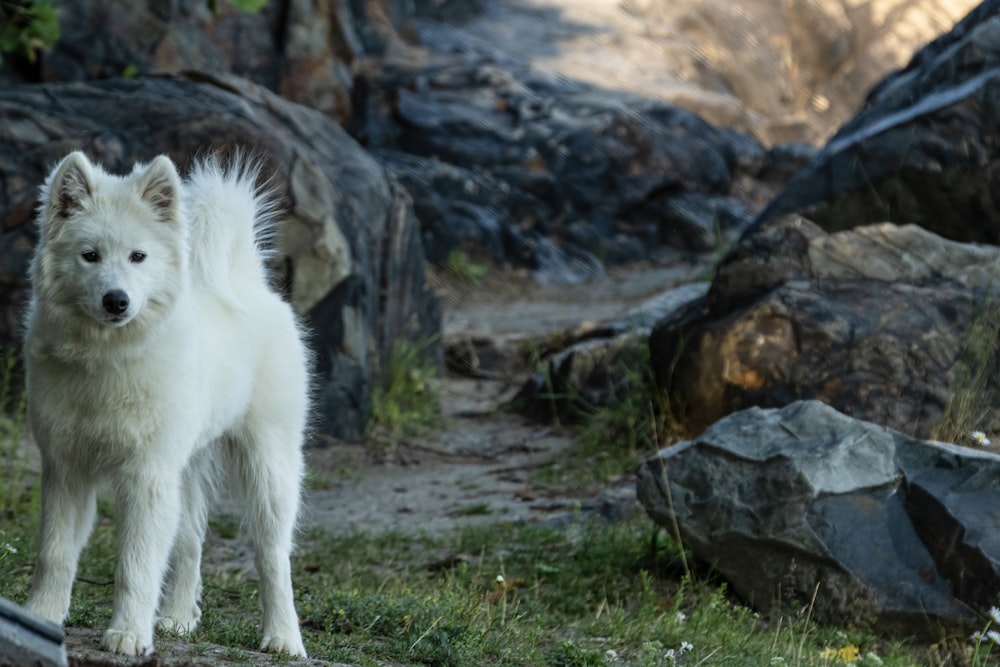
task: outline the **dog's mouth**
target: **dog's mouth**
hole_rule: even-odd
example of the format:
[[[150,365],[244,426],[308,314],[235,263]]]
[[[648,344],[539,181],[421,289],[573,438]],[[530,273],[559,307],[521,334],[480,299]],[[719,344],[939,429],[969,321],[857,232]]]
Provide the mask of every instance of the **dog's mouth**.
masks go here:
[[[128,314],[114,315],[109,314],[104,316],[103,321],[104,323],[113,327],[121,327],[128,323],[132,319]]]

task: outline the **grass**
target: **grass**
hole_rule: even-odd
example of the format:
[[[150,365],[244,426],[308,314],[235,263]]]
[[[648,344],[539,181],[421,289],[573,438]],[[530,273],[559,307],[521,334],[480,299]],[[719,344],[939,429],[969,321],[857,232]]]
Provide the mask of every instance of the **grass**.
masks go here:
[[[444,271],[459,282],[470,285],[478,284],[481,279],[487,274],[488,268],[484,265],[473,262],[466,253],[461,250],[456,248],[451,251],[442,266]]]
[[[584,667],[699,665],[830,667],[857,656],[854,664],[896,666],[989,664],[990,640],[974,644],[954,637],[933,646],[916,646],[879,638],[863,627],[830,628],[812,622],[808,606],[767,619],[741,604],[709,572],[686,573],[682,548],[642,516],[617,524],[585,524],[563,529],[496,523],[465,528],[439,537],[402,535],[398,533],[337,535],[314,529],[301,537],[293,574],[306,646],[313,657],[361,665]],[[223,645],[232,660],[255,650],[259,640],[259,602],[256,585],[237,564],[206,572],[202,624],[191,641]],[[98,525],[81,561],[68,625],[100,628],[108,623],[113,592],[115,530],[108,505],[101,503]],[[37,513],[8,514],[3,541],[19,547],[0,556],[0,595],[23,602],[32,570]],[[38,489],[4,486],[2,499],[7,506],[31,506]],[[210,529],[224,537],[233,534],[233,521],[225,518],[212,522]]]
[[[577,440],[572,457],[565,458],[543,469],[541,481],[584,483],[596,481],[605,482],[633,471],[641,459],[654,453],[660,448],[677,440],[678,429],[665,394],[658,390],[651,374],[648,345],[642,341],[638,346],[637,360],[623,363],[621,370],[624,379],[612,392],[611,400],[604,406],[590,405],[570,393],[558,396],[552,393],[553,382],[546,376],[546,384],[553,398],[567,403],[572,411],[571,421]],[[558,410],[553,407],[552,414],[558,414]],[[547,364],[542,372],[549,373]]]
[[[436,377],[437,371],[428,361],[427,349],[434,341],[413,342],[398,338],[392,348],[389,359],[380,380],[373,393],[373,409],[370,429],[375,441],[384,444],[388,450],[394,449],[404,437],[423,434],[441,425],[440,388]]]
[[[60,34],[59,11],[50,0],[19,0],[0,3],[0,64],[4,63],[4,55],[12,54],[25,58],[28,62],[35,63],[41,53],[46,51],[58,41]]]
[[[970,434],[976,431],[989,430],[989,426],[997,422],[1000,402],[1000,390],[995,381],[997,366],[996,353],[1000,329],[1000,308],[987,299],[977,305],[952,371],[951,386],[951,396],[942,419],[931,434],[935,439],[963,444],[971,444]]]
[[[885,666],[988,664],[989,640],[979,646],[956,638],[934,647],[909,645],[879,638],[863,627],[832,628],[813,623],[808,606],[768,619],[738,603],[710,574],[683,575],[680,547],[643,518],[612,525],[596,524],[564,529],[496,524],[461,529],[440,538],[397,534],[332,536],[316,529],[303,536],[293,572],[305,642],[312,657],[360,665],[586,667],[701,665],[826,667],[848,663]],[[191,641],[223,645],[235,660],[257,647],[259,615],[256,585],[236,568],[206,574],[202,624]],[[81,562],[69,624],[100,628],[109,621],[112,596],[114,529],[104,516]],[[31,568],[30,548],[0,559],[0,595],[23,601]],[[936,660],[957,653],[962,660]]]

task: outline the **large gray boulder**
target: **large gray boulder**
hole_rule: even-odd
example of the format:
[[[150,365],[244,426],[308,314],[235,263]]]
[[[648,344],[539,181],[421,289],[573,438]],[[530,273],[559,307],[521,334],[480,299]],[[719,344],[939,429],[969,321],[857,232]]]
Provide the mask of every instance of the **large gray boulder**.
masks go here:
[[[424,282],[424,259],[419,230],[408,195],[335,123],[323,114],[284,100],[243,78],[190,77],[114,79],[84,83],[25,85],[0,89],[0,345],[13,345],[18,339],[18,318],[27,296],[26,267],[36,233],[32,221],[37,188],[53,164],[70,150],[81,149],[116,172],[128,170],[134,162],[166,153],[183,166],[202,151],[243,146],[262,154],[287,207],[274,265],[276,279],[312,333],[311,345],[316,354],[316,396],[321,430],[336,437],[355,438],[363,432],[371,412],[371,392],[397,339],[426,345],[431,359],[440,359],[440,346],[435,342],[441,321],[437,301]]]
[[[997,101],[1000,90],[1000,0],[986,0],[949,32],[918,51],[906,68],[887,77],[872,90],[862,110],[839,130],[813,160],[795,176],[758,217],[754,229],[795,211],[832,231],[885,220],[917,224],[954,240],[1000,243],[1000,206],[996,206],[996,193],[1000,187],[1000,172],[994,168],[1000,156],[1000,126],[996,123]]]
[[[687,434],[692,436],[726,414],[752,406],[779,407],[798,399],[819,399],[852,416],[872,421],[921,437],[952,438],[956,432],[977,429],[992,432],[1000,430],[997,335],[1000,311],[1000,248],[949,241],[916,226],[874,225],[828,234],[806,219],[789,216],[745,240],[721,262],[708,296],[660,321],[650,336],[650,353],[657,382]]]
[[[639,466],[637,488],[639,499],[651,517],[729,581],[734,591],[761,609],[791,598],[807,604],[814,598],[818,617],[843,622],[874,622],[878,628],[937,637],[941,629],[977,625],[977,613],[995,605],[1000,591],[1000,533],[996,529],[1000,499],[1000,456],[940,442],[915,440],[890,429],[848,417],[817,401],[801,401],[779,409],[750,408],[719,421],[695,439],[668,446]]]

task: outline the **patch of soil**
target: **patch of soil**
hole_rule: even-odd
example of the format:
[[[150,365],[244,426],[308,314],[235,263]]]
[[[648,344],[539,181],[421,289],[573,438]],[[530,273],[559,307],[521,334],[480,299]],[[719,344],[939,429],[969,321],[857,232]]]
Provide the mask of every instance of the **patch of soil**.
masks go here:
[[[628,474],[606,486],[595,483],[560,487],[540,481],[539,470],[573,454],[573,433],[567,428],[536,423],[502,408],[520,387],[530,369],[525,365],[517,372],[479,379],[448,375],[442,382],[443,427],[426,436],[406,439],[390,450],[374,441],[363,445],[336,443],[309,451],[308,460],[313,473],[328,481],[317,483],[306,494],[304,524],[336,533],[385,530],[441,535],[468,523],[504,521],[523,522],[561,521],[584,510],[617,515],[634,507],[633,481]],[[614,318],[707,267],[691,265],[671,268],[647,266],[617,271],[586,285],[555,287],[538,283],[521,271],[495,270],[474,285],[439,275],[434,282],[446,305],[445,340],[463,336],[482,338],[515,334],[538,345],[587,323]]]

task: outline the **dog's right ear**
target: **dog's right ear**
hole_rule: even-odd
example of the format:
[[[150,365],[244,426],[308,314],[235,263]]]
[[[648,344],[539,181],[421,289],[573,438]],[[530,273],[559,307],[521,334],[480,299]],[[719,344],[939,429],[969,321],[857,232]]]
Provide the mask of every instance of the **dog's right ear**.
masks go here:
[[[40,221],[43,226],[65,220],[83,208],[84,202],[91,197],[94,189],[93,166],[82,152],[75,151],[64,158],[54,171],[49,180],[43,188],[42,198],[45,209]]]

